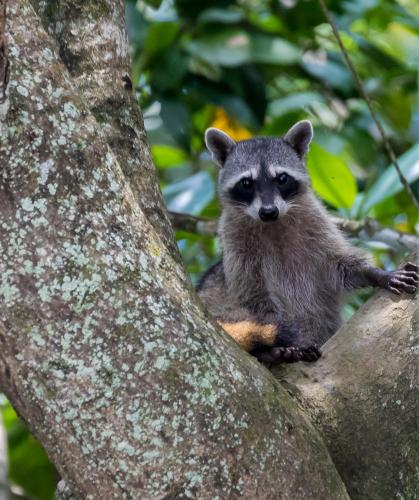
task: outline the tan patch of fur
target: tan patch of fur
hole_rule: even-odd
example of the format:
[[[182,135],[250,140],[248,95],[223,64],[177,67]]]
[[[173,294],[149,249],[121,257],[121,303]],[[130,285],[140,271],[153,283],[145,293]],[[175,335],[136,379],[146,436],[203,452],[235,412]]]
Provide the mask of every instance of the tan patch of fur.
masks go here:
[[[234,322],[236,323],[219,322],[223,329],[243,348],[247,351],[251,351],[258,344],[270,346],[274,345],[277,333],[277,326],[270,324],[259,324],[249,321]]]

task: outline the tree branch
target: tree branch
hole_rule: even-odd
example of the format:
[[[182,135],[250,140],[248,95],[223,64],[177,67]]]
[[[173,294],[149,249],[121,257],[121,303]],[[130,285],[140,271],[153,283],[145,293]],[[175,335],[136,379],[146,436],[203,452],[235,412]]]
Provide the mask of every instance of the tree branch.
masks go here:
[[[386,291],[379,291],[323,346],[323,356],[316,364],[284,366],[273,371],[279,379],[287,381],[289,390],[310,414],[313,422],[325,438],[334,461],[352,499],[379,498],[414,498],[417,487],[417,455],[419,447],[417,428],[417,347],[419,327],[419,303],[418,298],[406,295],[397,297]],[[419,261],[416,255],[408,259],[414,262]]]
[[[218,219],[211,219],[203,217],[196,216],[189,214],[179,213],[170,211],[169,216],[172,224],[175,230],[180,230],[205,236],[216,236],[217,232],[218,224]]]
[[[393,229],[383,226],[373,219],[368,218],[358,221],[336,217],[332,217],[337,226],[349,236],[356,237],[367,241],[372,240],[384,243],[396,250],[407,251],[415,251],[419,246],[419,239],[414,235],[397,231]],[[170,219],[175,229],[198,234],[205,236],[216,236],[218,221],[215,219],[210,219],[181,213],[169,212]]]

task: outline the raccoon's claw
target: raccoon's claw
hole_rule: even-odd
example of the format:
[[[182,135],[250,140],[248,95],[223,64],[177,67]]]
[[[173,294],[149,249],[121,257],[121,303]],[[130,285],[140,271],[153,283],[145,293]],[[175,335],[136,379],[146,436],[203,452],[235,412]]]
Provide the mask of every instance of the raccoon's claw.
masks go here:
[[[277,363],[281,362],[288,363],[292,363],[300,361],[313,362],[317,360],[321,355],[321,353],[314,345],[307,348],[293,347],[273,347],[271,348],[256,354],[259,361],[267,363]]]
[[[403,291],[411,294],[415,293],[418,287],[419,277],[419,267],[414,264],[409,262],[402,269],[394,271],[388,273],[387,280],[385,284],[385,288],[395,294],[400,295]]]
[[[311,346],[303,350],[304,352],[304,356],[303,361],[309,362],[313,362],[318,360],[321,356],[321,351],[315,346]]]

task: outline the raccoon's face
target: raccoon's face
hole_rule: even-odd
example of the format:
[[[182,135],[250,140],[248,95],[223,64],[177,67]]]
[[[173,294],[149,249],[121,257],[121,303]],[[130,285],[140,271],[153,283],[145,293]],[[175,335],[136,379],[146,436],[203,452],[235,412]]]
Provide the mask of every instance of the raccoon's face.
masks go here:
[[[232,207],[245,213],[253,219],[265,222],[271,222],[286,214],[296,202],[299,196],[306,192],[310,184],[304,158],[313,135],[311,124],[307,121],[302,121],[293,126],[282,139],[265,137],[236,142],[221,130],[211,128],[206,131],[205,140],[214,160],[220,166],[219,179],[219,192],[222,205]]]

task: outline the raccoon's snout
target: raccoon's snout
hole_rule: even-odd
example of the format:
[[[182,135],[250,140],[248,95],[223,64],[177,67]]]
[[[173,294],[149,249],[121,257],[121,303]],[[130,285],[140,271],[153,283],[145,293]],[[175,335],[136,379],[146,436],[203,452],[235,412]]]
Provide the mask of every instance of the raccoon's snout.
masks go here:
[[[261,220],[265,222],[272,221],[276,220],[278,218],[279,212],[278,208],[274,205],[270,205],[272,206],[262,206],[259,210],[259,216]]]

